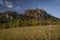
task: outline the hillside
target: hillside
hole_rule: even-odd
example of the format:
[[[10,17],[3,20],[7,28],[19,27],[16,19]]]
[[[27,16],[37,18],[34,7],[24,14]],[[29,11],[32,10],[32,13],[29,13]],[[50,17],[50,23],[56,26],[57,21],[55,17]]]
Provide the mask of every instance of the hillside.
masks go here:
[[[18,13],[14,11],[7,11],[0,13],[0,25],[2,28],[6,27],[4,28],[9,28],[13,26],[13,27],[17,27],[20,26],[18,27],[23,26],[33,26],[44,25],[48,25],[52,24],[50,25],[60,24],[60,19],[51,15],[44,10],[42,9],[37,9],[39,8],[35,9],[30,9],[26,10],[22,13]],[[3,25],[4,25],[4,26],[3,27]]]
[[[10,19],[23,19],[21,18],[28,19],[36,19],[43,20],[47,20],[52,18],[53,19],[59,19],[55,17],[46,12],[45,10],[41,9],[29,9],[27,10],[26,10],[22,13],[18,13],[14,11],[6,11],[2,13],[0,13],[1,17],[0,15],[1,19],[3,16],[5,20],[6,18],[6,20],[8,19],[12,20]]]
[[[29,15],[31,19],[35,19],[44,20],[48,20],[52,18],[53,19],[60,19],[58,18],[53,16],[48,13],[44,10],[42,9],[40,9],[36,8],[38,9],[33,9],[25,10],[23,14],[27,15],[28,17]]]

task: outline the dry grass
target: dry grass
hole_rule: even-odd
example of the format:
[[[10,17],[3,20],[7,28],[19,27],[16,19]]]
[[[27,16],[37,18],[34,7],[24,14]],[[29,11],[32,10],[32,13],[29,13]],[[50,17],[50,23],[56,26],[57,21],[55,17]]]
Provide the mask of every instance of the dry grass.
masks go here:
[[[60,40],[60,25],[56,25],[51,27],[49,26],[40,26],[28,27],[15,28],[7,29],[0,29],[0,40]]]

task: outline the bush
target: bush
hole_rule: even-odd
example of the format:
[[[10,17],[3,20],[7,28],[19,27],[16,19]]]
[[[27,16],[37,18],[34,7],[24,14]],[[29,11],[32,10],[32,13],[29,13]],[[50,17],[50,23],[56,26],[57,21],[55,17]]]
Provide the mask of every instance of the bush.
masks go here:
[[[33,19],[29,21],[30,26],[35,26],[39,25],[39,22],[36,20]]]
[[[60,22],[59,21],[55,21],[45,20],[37,20],[33,19],[29,20],[24,20],[14,19],[16,20],[11,20],[5,23],[0,23],[0,29],[4,29],[5,27],[5,29],[10,28],[20,27],[27,26],[33,26],[44,25],[48,25],[52,24],[50,25],[60,24]]]

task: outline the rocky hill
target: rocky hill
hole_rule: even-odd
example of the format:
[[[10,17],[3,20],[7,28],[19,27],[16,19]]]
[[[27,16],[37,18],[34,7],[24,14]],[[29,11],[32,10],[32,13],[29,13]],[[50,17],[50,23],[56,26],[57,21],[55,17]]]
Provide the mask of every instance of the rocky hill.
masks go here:
[[[8,21],[6,20],[10,21],[8,20],[20,19],[25,19],[23,20],[28,19],[26,20],[30,19],[43,20],[48,20],[52,18],[54,20],[60,19],[58,18],[57,18],[49,14],[44,10],[40,9],[27,9],[29,10],[25,10],[22,14],[20,13],[19,13],[12,11],[6,11],[2,13],[0,13],[0,22],[1,20],[5,20]]]
[[[0,13],[0,24],[8,24],[8,22],[10,26],[10,22],[12,26],[13,22],[15,26],[16,26],[15,22],[18,22],[16,23],[20,25],[18,26],[23,26],[28,25],[32,26],[33,25],[50,25],[52,21],[52,24],[60,24],[60,19],[51,15],[44,10],[42,9],[30,9],[26,10],[22,13],[18,13],[14,11],[7,11]],[[17,20],[18,21],[16,21],[16,20]]]
[[[44,10],[40,9],[34,9],[32,10],[25,10],[24,14],[28,16],[30,16],[31,19],[36,19],[43,20],[47,20],[51,18],[53,19],[57,18],[49,14]]]

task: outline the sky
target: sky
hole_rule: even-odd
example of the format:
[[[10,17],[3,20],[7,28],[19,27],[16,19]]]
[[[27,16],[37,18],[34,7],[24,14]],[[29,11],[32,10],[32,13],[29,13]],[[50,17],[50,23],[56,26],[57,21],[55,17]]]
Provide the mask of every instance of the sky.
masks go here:
[[[38,8],[43,9],[48,13],[56,17],[60,18],[60,0],[0,0],[0,12],[9,11],[15,11],[20,13],[24,12],[24,10],[30,9],[34,9]]]

